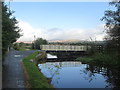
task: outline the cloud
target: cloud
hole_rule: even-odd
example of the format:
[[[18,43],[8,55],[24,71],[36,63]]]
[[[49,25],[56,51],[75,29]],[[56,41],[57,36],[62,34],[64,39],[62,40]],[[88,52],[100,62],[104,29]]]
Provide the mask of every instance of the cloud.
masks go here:
[[[105,34],[104,31],[103,33],[104,27],[103,29],[104,25],[100,25],[94,28],[90,29],[73,28],[69,29],[65,30],[67,29],[53,28],[49,29],[39,28],[35,28],[27,22],[23,21],[19,21],[19,26],[22,30],[23,36],[18,39],[18,41],[32,41],[34,40],[34,36],[35,34],[36,38],[40,38],[39,37],[49,40],[66,40],[73,39],[86,40],[90,39],[90,37],[94,39],[96,38],[96,40],[103,40],[103,38]]]

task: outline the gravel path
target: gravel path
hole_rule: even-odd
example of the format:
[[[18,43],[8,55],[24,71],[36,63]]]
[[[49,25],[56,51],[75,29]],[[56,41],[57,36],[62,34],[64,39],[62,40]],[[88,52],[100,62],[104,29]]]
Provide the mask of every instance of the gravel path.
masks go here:
[[[35,50],[25,51],[17,51],[13,49],[11,49],[10,52],[7,53],[4,61],[3,64],[4,66],[3,71],[2,75],[3,73],[2,80],[3,78],[2,83],[2,88],[18,88],[22,89],[20,88],[25,88],[25,78],[22,65],[21,62],[22,59],[27,56],[33,53],[34,51],[35,53]]]

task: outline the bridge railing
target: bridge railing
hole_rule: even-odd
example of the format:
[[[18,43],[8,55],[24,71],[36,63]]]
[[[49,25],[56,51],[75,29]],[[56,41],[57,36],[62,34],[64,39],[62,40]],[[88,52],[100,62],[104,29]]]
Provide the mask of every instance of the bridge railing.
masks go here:
[[[41,50],[50,51],[87,51],[88,47],[89,48],[91,47],[80,45],[82,46],[72,45],[42,45],[40,46]]]

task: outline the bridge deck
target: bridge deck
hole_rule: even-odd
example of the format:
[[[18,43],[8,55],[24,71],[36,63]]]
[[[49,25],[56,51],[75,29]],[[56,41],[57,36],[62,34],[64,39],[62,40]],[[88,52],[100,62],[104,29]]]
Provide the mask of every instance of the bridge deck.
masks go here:
[[[80,45],[82,46],[72,45],[42,45],[40,46],[41,50],[50,51],[87,51],[88,47],[89,48],[91,47]]]

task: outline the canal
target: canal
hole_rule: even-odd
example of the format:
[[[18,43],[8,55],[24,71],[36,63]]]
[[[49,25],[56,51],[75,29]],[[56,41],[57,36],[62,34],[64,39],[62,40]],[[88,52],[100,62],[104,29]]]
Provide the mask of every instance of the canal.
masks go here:
[[[80,63],[82,62],[74,61],[64,61],[60,62],[47,62],[42,64],[38,64],[38,66],[41,71],[44,75],[46,77],[51,79],[51,84],[56,88],[120,88],[120,71],[118,70],[111,70],[107,68],[99,67],[91,65],[85,64]],[[55,56],[51,57],[53,56],[49,54],[48,53],[48,58],[58,58]]]

